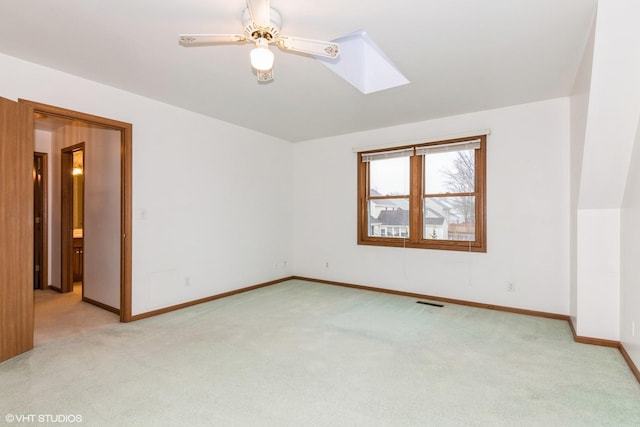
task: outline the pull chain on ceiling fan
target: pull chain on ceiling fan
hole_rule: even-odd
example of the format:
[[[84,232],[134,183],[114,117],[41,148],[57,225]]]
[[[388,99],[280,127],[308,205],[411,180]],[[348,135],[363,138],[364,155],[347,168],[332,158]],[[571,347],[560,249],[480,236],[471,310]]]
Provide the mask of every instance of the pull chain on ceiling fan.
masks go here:
[[[331,58],[336,58],[339,54],[339,47],[337,43],[280,35],[281,15],[275,10],[270,8],[270,0],[247,0],[247,7],[242,14],[242,20],[244,27],[244,34],[183,34],[179,36],[180,43],[184,46],[200,45],[222,43],[238,43],[253,42],[255,46],[250,53],[251,65],[256,69],[258,81],[268,81],[273,79],[273,66],[274,56],[269,47],[272,43],[285,51],[292,51]]]

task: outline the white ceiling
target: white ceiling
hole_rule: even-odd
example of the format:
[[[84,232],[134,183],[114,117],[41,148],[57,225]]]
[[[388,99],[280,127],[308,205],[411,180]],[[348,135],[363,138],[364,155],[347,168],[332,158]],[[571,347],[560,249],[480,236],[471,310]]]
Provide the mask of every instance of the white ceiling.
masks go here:
[[[271,0],[271,6],[282,14],[282,34],[329,41],[362,28],[412,83],[366,96],[311,57],[271,48],[275,52],[274,80],[266,84],[258,83],[249,63],[250,44],[182,48],[177,42],[179,33],[242,33],[241,13],[246,4],[241,0],[0,0],[0,52],[200,113],[293,142],[301,141],[569,95],[595,15],[597,0],[326,0],[322,2]]]

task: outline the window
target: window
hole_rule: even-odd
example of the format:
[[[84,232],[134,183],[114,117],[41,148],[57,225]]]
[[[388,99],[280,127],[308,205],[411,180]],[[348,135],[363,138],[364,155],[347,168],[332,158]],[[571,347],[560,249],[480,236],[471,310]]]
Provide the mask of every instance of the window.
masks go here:
[[[380,150],[359,152],[358,157],[358,244],[467,251],[486,252],[485,175],[485,155],[486,135]]]

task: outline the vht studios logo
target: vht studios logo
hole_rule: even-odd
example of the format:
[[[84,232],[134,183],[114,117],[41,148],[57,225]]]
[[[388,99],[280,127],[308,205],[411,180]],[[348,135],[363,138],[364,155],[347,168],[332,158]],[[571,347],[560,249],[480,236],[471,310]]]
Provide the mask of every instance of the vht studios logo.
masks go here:
[[[5,417],[5,421],[9,423],[36,423],[34,422],[43,423],[82,423],[82,415],[76,415],[72,414],[68,415],[64,414],[7,414]]]

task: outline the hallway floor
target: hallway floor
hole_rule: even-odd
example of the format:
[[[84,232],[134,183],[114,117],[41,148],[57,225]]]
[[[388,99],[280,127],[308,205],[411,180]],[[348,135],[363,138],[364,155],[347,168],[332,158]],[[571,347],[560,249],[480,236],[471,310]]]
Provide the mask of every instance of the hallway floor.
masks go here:
[[[58,339],[75,335],[86,334],[95,329],[107,325],[119,322],[119,316],[113,313],[82,301],[82,284],[74,284],[74,291],[66,294],[59,293],[53,290],[34,290],[35,318],[34,346]]]

